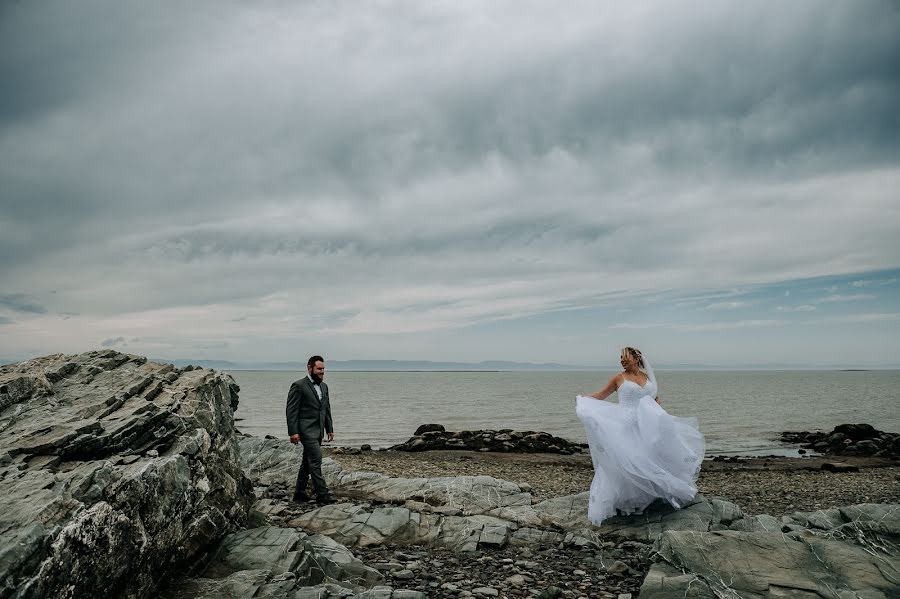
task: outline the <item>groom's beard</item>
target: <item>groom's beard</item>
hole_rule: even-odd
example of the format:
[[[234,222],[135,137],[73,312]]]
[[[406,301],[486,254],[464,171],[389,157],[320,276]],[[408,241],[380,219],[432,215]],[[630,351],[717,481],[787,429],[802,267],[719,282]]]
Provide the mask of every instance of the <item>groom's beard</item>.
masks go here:
[[[311,373],[310,376],[312,380],[315,384],[321,384],[323,380],[323,377]]]

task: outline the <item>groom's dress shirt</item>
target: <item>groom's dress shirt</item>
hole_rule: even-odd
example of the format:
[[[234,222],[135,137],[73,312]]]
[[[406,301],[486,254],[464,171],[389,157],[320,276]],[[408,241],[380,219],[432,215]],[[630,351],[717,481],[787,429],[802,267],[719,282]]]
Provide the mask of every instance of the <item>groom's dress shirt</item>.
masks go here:
[[[319,384],[315,382],[309,374],[307,376],[308,380],[309,379],[313,386],[317,394],[320,401],[321,401],[322,397],[322,392]]]

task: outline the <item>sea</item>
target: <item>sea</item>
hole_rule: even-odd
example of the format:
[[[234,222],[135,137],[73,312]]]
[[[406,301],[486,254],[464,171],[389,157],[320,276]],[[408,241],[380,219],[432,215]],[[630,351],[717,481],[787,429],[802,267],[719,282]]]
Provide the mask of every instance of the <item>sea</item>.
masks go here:
[[[586,442],[584,430],[575,413],[575,395],[598,391],[614,373],[577,371],[478,371],[448,372],[328,371],[325,378],[329,386],[335,433],[334,445],[386,447],[406,441],[420,424],[437,423],[449,430],[503,429],[543,431],[577,442]],[[790,371],[657,371],[662,406],[672,415],[696,417],[707,442],[707,455],[798,455],[797,448],[783,445],[778,439],[781,431],[828,430],[841,423],[868,423],[883,431],[900,432],[900,370],[838,371],[804,370]],[[240,387],[240,403],[235,415],[238,430],[252,435],[286,437],[285,404],[289,386],[306,372],[228,370]]]

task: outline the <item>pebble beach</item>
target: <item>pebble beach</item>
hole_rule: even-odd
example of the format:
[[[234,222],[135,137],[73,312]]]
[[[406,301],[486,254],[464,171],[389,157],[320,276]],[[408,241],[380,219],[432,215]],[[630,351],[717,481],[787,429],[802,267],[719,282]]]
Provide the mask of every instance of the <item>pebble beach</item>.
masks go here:
[[[748,514],[769,514],[774,516],[860,503],[900,503],[900,464],[888,459],[847,456],[838,461],[821,457],[773,457],[735,458],[730,461],[705,460],[698,481],[699,491],[705,495],[724,497],[737,504]],[[420,477],[485,475],[527,485],[536,501],[583,492],[589,489],[594,474],[589,455],[520,454],[445,450],[411,453],[395,451],[368,451],[353,455],[326,448],[324,454],[333,458],[346,469],[372,471],[395,477],[415,478]],[[857,468],[859,471],[833,472],[822,469],[822,464],[836,463]]]

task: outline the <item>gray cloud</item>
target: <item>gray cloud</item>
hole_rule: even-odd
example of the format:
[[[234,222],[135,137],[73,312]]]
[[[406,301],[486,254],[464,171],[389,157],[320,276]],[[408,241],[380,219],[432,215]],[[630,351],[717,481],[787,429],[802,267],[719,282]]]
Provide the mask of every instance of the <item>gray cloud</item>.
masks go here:
[[[127,332],[150,342],[148,322],[166,322],[211,347],[243,338],[324,330],[446,329],[576,307],[597,307],[610,299],[897,267],[896,187],[899,182],[900,13],[893,2],[699,3],[686,8],[664,3],[601,7],[592,2],[423,5],[396,3],[195,3],[188,7],[91,1],[75,4],[6,3],[0,10],[0,76],[7,84],[0,100],[0,273],[17,306],[32,305],[32,314],[71,314],[65,329],[103,344]],[[312,311],[316,315],[299,324],[292,316]]]
[[[101,346],[105,347],[128,346],[125,338],[121,336],[118,337],[105,339],[101,342]]]
[[[28,313],[41,314],[47,311],[45,307],[37,302],[27,294],[18,293],[12,294],[0,294],[0,305],[14,311]]]

